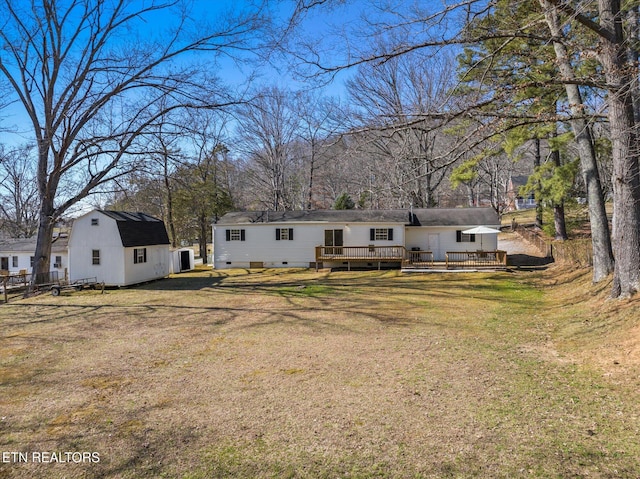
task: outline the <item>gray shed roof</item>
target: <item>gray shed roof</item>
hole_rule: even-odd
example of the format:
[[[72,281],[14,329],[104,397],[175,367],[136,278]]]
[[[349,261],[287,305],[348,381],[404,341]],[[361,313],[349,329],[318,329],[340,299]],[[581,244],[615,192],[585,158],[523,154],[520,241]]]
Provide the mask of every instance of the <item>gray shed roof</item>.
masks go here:
[[[291,211],[251,211],[226,213],[216,224],[223,225],[235,225],[261,223],[291,223],[314,222],[363,223],[398,223],[410,226],[465,226],[492,225],[496,226],[500,224],[498,216],[492,208],[438,208],[418,209],[414,208],[412,211],[408,209],[386,210],[313,210]]]
[[[97,210],[101,213],[115,220],[118,227],[119,233],[124,247],[131,247],[170,244],[166,228],[163,221],[147,214],[139,212],[133,212],[106,210]]]

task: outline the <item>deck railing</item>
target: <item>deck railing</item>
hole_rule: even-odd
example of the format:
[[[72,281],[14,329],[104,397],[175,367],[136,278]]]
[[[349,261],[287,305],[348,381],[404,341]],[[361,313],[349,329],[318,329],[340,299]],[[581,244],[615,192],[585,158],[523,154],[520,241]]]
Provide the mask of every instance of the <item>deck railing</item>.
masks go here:
[[[446,252],[445,257],[446,269],[453,269],[460,268],[464,269],[477,268],[484,268],[507,267],[507,256],[506,251],[497,250],[495,251],[456,252]]]
[[[349,260],[358,261],[402,261],[405,254],[405,246],[316,246],[316,261],[345,261]]]
[[[344,262],[350,270],[351,262],[366,262],[377,263],[378,268],[383,263],[387,262],[401,263],[402,267],[415,268],[427,268],[466,269],[507,267],[507,255],[505,251],[501,251],[447,252],[445,256],[445,261],[436,262],[432,251],[408,250],[403,246],[370,246],[317,246],[315,252],[317,267],[323,262]]]
[[[433,253],[430,251],[425,251],[412,249],[405,252],[405,257],[403,263],[403,267],[426,268],[433,267],[435,262]]]

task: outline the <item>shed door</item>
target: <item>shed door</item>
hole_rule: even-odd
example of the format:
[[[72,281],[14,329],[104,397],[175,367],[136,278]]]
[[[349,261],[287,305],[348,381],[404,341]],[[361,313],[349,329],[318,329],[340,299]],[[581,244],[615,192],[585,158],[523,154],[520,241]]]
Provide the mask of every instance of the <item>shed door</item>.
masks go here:
[[[7,257],[1,257],[0,260],[0,270],[9,270],[9,258]]]
[[[181,251],[180,254],[180,271],[184,271],[192,269],[191,268],[190,259],[190,255],[189,251]]]

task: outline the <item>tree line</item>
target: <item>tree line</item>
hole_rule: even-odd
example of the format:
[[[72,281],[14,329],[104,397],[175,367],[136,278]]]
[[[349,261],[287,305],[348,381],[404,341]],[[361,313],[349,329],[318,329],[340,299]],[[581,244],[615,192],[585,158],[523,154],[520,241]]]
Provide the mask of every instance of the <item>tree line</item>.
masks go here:
[[[2,89],[29,117],[31,141],[26,145],[4,145],[0,151],[2,228],[12,236],[38,235],[35,273],[47,268],[54,223],[80,205],[142,210],[165,218],[173,244],[196,240],[205,248],[211,222],[230,209],[392,208],[490,205],[502,214],[508,180],[513,175],[529,175],[527,190],[552,209],[556,236],[566,238],[565,207],[578,197],[587,199],[594,251],[594,282],[614,274],[613,297],[627,297],[640,289],[640,185],[636,125],[640,115],[638,79],[638,2],[537,0],[466,0],[438,5],[376,6],[338,30],[309,39],[308,25],[349,6],[334,0],[290,3],[292,13],[283,20],[267,5],[226,12],[217,23],[204,23],[174,2],[150,2],[142,7],[100,0],[3,2],[9,18],[0,28]],[[250,51],[260,60],[275,59],[296,75],[297,83],[254,83],[232,89],[216,76],[217,59],[226,56],[245,62]],[[121,35],[144,27],[144,19],[170,12],[177,21],[165,35]],[[610,225],[605,206],[609,199],[615,212]],[[330,95],[340,77],[340,96]]]

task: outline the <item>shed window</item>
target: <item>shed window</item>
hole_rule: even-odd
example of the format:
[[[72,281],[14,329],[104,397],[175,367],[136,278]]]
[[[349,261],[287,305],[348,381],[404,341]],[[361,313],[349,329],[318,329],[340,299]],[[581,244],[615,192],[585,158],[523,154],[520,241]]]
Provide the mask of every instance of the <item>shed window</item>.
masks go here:
[[[276,231],[276,240],[279,241],[293,240],[293,228],[277,228]]]
[[[245,241],[246,237],[244,229],[227,229],[226,232],[226,241]]]
[[[16,268],[17,266],[18,268],[18,256],[12,256],[12,267]]]
[[[100,265],[100,250],[92,250],[92,265]]]
[[[30,266],[32,269],[35,263],[35,256],[30,256]]]
[[[134,248],[134,264],[145,263],[147,262],[147,259],[146,248]]]
[[[388,228],[370,228],[370,241],[393,241],[393,228],[386,229]]]
[[[457,230],[456,233],[456,241],[459,242],[474,242],[476,241],[475,236],[477,235],[473,234],[468,234],[462,233],[462,230]]]

